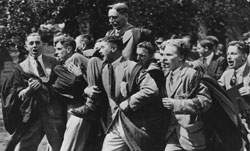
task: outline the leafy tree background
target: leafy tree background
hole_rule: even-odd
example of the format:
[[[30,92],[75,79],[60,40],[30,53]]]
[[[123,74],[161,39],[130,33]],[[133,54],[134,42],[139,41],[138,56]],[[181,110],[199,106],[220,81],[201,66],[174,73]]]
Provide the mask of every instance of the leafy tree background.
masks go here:
[[[191,35],[197,38],[201,38],[207,35],[215,35],[224,43],[230,40],[236,40],[241,38],[242,33],[249,31],[250,19],[249,9],[250,3],[246,0],[125,0],[129,6],[130,10],[129,19],[130,23],[138,27],[147,28],[151,29],[156,36],[162,36],[169,38],[173,35],[179,36],[186,35]],[[106,31],[111,28],[108,24],[108,20],[107,15],[108,11],[107,6],[116,2],[122,2],[118,0],[35,0],[0,0],[0,40],[4,41],[15,35],[19,35],[25,38],[25,34],[37,28],[42,24],[48,24],[65,23],[65,27],[62,31],[74,37],[82,33],[88,33],[93,35],[95,39],[99,38],[104,36]]]

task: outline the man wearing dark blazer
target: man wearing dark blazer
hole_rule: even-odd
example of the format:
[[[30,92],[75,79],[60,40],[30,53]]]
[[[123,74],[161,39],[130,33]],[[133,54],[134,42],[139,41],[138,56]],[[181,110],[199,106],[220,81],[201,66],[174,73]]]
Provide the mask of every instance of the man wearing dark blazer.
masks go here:
[[[122,38],[123,43],[125,46],[123,50],[122,55],[127,59],[135,61],[136,59],[136,48],[137,44],[141,41],[144,41],[141,39],[148,39],[152,38],[151,34],[151,31],[147,29],[137,28],[132,25],[129,23],[128,22],[128,6],[124,3],[118,3],[111,5],[109,8],[108,16],[110,25],[112,25],[113,29],[108,31],[106,34],[106,36],[117,36]]]
[[[203,63],[206,68],[206,73],[211,76],[215,78],[217,80],[221,77],[222,73],[226,70],[227,66],[226,58],[220,55],[216,55],[213,51],[214,45],[212,41],[205,39],[200,41],[199,40],[197,47],[197,51],[199,52],[200,56],[199,60],[202,64]]]
[[[171,110],[171,116],[167,134],[166,137],[167,141],[165,151],[186,150],[196,150],[202,151],[206,149],[206,142],[204,132],[204,124],[201,119],[201,115],[209,109],[212,103],[212,101],[207,87],[200,82],[201,77],[198,71],[190,67],[185,63],[187,56],[187,50],[184,45],[182,39],[175,39],[166,43],[165,49],[163,52],[163,62],[170,73],[166,74],[165,91],[163,94],[164,98],[162,100],[163,104],[167,109]]]
[[[41,40],[41,36],[37,33],[30,33],[26,39],[25,46],[29,53],[28,57],[25,60],[15,67],[14,71],[6,82],[5,88],[2,92],[3,96],[3,102],[6,108],[2,109],[5,113],[6,128],[9,132],[14,134],[8,146],[17,151],[21,150],[30,151],[36,151],[45,134],[48,140],[49,148],[53,151],[59,151],[62,142],[65,129],[65,123],[61,104],[50,94],[50,88],[54,81],[53,74],[53,69],[59,62],[55,58],[43,55],[42,54],[43,45]]]
[[[120,150],[118,151],[136,150],[151,151],[156,143],[160,143],[155,138],[160,136],[164,137],[164,133],[162,131],[158,131],[159,129],[163,130],[165,120],[161,117],[165,116],[159,109],[163,107],[159,99],[155,99],[158,95],[158,89],[155,82],[148,73],[141,70],[141,67],[134,62],[126,59],[122,55],[122,41],[116,36],[108,36],[103,39],[100,52],[103,57],[102,74],[101,72],[102,83],[93,87],[91,91],[92,94],[98,95],[99,91],[103,91],[107,94],[108,102],[107,114],[102,114],[104,118],[108,119],[104,123],[107,134],[104,140],[102,151],[113,151]],[[103,84],[104,90],[100,90]]]

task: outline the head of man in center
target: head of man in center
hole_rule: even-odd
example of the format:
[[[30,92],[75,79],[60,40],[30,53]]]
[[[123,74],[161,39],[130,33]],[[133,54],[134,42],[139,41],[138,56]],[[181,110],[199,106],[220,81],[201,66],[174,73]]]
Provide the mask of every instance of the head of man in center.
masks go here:
[[[102,57],[104,62],[111,63],[120,57],[121,57],[122,53],[123,45],[122,41],[119,37],[115,36],[106,36],[108,37],[104,37],[100,45],[100,53]]]

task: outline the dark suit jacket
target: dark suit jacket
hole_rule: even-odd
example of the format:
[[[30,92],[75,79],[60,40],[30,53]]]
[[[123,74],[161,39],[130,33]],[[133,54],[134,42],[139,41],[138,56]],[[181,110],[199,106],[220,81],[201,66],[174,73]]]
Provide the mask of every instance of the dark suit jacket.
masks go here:
[[[50,91],[50,86],[54,79],[51,72],[52,70],[58,63],[56,59],[51,57],[46,56],[42,56],[43,62],[48,75],[51,77],[48,83],[43,83],[41,87],[35,92],[28,97],[22,102],[18,96],[19,92],[24,89],[28,86],[28,80],[31,78],[37,79],[41,81],[39,77],[33,73],[30,62],[29,57],[21,63],[15,67],[9,78],[4,82],[4,86],[2,90],[2,97],[4,117],[6,129],[11,133],[15,131],[15,129],[18,125],[19,122],[27,123],[31,119],[36,119],[37,116],[39,116],[39,112],[42,111],[48,112],[52,117],[62,118],[63,112],[60,104],[51,96]]]
[[[108,74],[107,66],[104,66],[102,76],[104,88],[108,96],[109,104],[109,117],[108,127],[111,127],[113,123],[119,115],[122,121],[125,133],[127,139],[129,139],[129,146],[132,151],[135,147],[136,149],[145,151],[148,150],[155,150],[151,148],[156,144],[159,137],[162,137],[165,123],[166,118],[166,111],[161,103],[161,99],[158,95],[158,89],[156,84],[149,74],[146,72],[141,72],[137,69],[137,73],[133,73],[136,66],[135,62],[128,60],[124,60],[124,58],[120,58],[112,65],[117,67],[114,68],[116,80],[115,78],[115,97],[111,97],[110,93],[108,81],[107,72]],[[124,97],[121,93],[121,82],[126,82],[130,88],[126,88],[128,95]],[[126,111],[122,111],[119,108],[119,104],[124,101],[127,101],[130,109]],[[130,78],[134,75],[133,79]]]
[[[218,80],[226,69],[227,67],[227,63],[226,58],[220,55],[217,55],[215,53],[210,63],[207,67],[207,74],[213,77],[217,80]],[[202,58],[198,59],[202,62],[203,58],[202,56]]]
[[[122,39],[125,46],[122,53],[123,57],[124,57],[127,59],[135,61],[136,59],[136,48],[138,43],[144,40],[145,40],[149,41],[152,37],[151,35],[151,31],[147,29],[137,28],[136,28],[130,24],[125,25],[120,31],[119,35]],[[106,36],[115,35],[115,30],[111,30],[106,33]]]

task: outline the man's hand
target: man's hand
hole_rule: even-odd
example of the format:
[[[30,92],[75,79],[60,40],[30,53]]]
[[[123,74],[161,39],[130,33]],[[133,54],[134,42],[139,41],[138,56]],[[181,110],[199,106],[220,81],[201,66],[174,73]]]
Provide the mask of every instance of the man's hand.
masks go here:
[[[84,93],[90,98],[97,98],[98,96],[101,92],[97,86],[90,86],[92,87],[87,87],[84,89]]]
[[[250,95],[250,86],[245,86],[239,89],[239,91],[240,95],[243,96]]]
[[[78,76],[82,75],[82,71],[81,70],[80,65],[76,65],[72,62],[70,62],[67,67],[68,71],[72,73],[76,76]]]
[[[120,91],[123,97],[127,97],[128,93],[127,95],[127,87],[128,83],[127,82],[123,82],[123,80],[120,85]]]
[[[162,100],[163,106],[167,108],[168,109],[172,110],[174,107],[174,102],[173,104],[174,100],[175,99],[169,98],[162,98]]]
[[[28,87],[19,92],[18,97],[19,95],[19,97],[22,101],[30,94],[37,90],[41,87],[41,84],[38,80],[30,78],[28,81]]]

